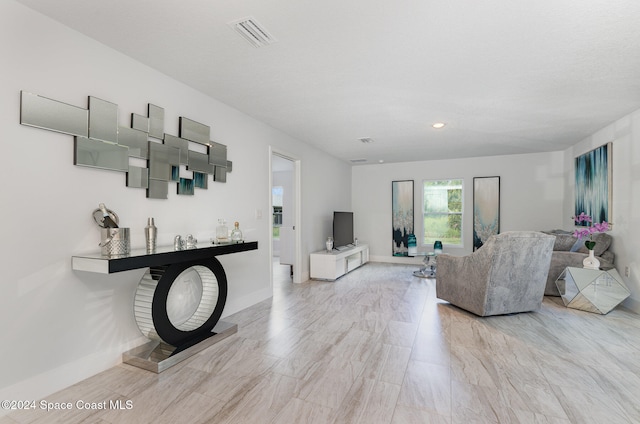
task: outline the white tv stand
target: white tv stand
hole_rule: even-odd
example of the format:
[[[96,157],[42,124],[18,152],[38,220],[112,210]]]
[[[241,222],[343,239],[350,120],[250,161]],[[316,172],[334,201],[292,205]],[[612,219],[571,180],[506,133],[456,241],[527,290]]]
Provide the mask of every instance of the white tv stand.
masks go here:
[[[339,251],[334,249],[330,253],[325,250],[315,252],[310,254],[310,278],[315,279],[334,281],[349,272],[361,266],[369,261],[369,246],[361,243],[356,246],[352,246]]]

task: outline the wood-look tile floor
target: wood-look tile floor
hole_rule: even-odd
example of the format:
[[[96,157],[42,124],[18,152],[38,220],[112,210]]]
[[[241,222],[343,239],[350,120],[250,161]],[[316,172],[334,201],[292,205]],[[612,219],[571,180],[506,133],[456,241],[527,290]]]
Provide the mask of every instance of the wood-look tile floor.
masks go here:
[[[61,411],[52,412],[36,411],[14,413],[0,419],[0,423],[240,423],[244,424],[281,423],[403,423],[640,423],[640,317],[619,307],[605,316],[564,308],[559,298],[546,298],[540,311],[481,319],[435,298],[435,280],[412,277],[415,266],[370,263],[335,282],[312,281],[294,286],[286,276],[274,282],[274,297],[224,319],[238,324],[239,332],[179,365],[158,375],[126,365],[119,365],[46,398],[51,402],[74,402],[131,401],[131,410]]]

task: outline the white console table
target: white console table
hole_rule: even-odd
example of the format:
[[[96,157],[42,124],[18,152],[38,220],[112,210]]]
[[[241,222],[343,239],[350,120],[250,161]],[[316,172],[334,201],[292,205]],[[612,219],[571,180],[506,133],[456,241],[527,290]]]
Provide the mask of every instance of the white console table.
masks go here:
[[[358,244],[357,246],[353,246],[343,250],[334,250],[330,252],[324,250],[315,252],[310,254],[310,277],[313,279],[327,280],[334,281],[349,272],[361,266],[369,261],[369,248],[367,244]]]

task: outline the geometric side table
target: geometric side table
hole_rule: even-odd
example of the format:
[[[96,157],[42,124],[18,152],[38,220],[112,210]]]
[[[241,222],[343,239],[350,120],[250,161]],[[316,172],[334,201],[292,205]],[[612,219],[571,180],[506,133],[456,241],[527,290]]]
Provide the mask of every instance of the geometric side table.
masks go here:
[[[613,309],[631,294],[629,289],[627,288],[617,270],[611,269],[606,271],[581,268],[567,267],[560,275],[556,281],[556,284],[566,307],[602,314],[606,314]]]

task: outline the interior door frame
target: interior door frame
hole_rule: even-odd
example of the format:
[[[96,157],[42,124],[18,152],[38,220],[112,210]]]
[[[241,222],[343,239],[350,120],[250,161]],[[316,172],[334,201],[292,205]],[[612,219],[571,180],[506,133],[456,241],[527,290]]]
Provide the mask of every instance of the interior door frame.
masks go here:
[[[273,206],[273,201],[271,191],[273,184],[273,175],[272,158],[274,155],[292,161],[294,165],[293,188],[295,197],[294,202],[293,224],[294,228],[294,254],[293,277],[293,283],[301,283],[302,276],[301,269],[302,260],[301,249],[301,229],[300,225],[301,209],[301,160],[296,156],[282,150],[269,146],[269,216],[272,216]],[[269,257],[273,259],[273,231],[269,230]],[[270,275],[271,287],[273,287],[273,261],[270,259]]]

